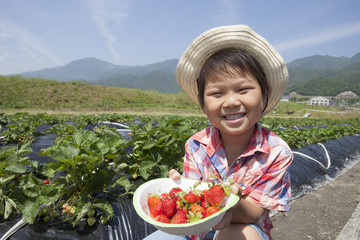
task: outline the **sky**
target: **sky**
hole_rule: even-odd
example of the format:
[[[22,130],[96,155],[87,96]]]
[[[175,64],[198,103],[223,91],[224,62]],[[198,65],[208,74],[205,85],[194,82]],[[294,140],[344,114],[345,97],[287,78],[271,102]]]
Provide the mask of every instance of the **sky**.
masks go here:
[[[277,49],[287,63],[298,59],[315,55],[328,55],[336,57],[351,57],[360,51],[360,0],[354,0],[189,0],[0,0],[0,75],[14,74],[66,65],[75,60],[92,57],[118,65],[137,66],[160,62],[170,59],[179,59],[191,41],[203,32],[211,28],[224,25],[245,24],[251,27]]]

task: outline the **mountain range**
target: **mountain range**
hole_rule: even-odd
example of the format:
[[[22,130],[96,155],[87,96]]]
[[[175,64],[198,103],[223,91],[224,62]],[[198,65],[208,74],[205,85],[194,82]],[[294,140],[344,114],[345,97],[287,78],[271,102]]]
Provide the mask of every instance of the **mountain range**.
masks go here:
[[[157,63],[150,64],[142,66],[133,66],[115,65],[111,63],[94,58],[85,58],[68,63],[63,66],[22,73],[21,76],[35,77],[61,81],[79,81],[106,86],[112,86],[126,88],[135,88],[143,90],[153,90],[165,93],[176,93],[182,91],[176,82],[175,72],[178,59],[172,59]],[[318,55],[295,60],[287,64],[290,79],[286,93],[293,91],[303,95],[311,95],[334,96],[344,91],[350,90],[360,96],[360,53],[358,53],[351,58],[345,57],[322,56]]]

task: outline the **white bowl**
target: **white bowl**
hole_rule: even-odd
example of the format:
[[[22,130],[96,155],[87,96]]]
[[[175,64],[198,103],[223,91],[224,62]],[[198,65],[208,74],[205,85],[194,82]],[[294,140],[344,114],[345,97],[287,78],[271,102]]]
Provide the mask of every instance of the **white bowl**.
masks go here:
[[[138,187],[134,194],[133,200],[133,204],[135,209],[137,213],[142,219],[151,224],[161,231],[171,234],[178,235],[190,235],[197,234],[208,231],[216,225],[223,217],[226,211],[233,206],[239,201],[239,196],[232,194],[223,201],[222,209],[218,212],[210,216],[200,220],[196,222],[183,224],[175,224],[163,223],[155,221],[154,219],[150,217],[148,208],[147,201],[148,194],[152,194],[155,193],[159,194],[164,193],[168,193],[172,188],[176,187],[180,187],[183,191],[187,191],[199,180],[190,179],[181,177],[181,178],[177,180],[173,180],[169,178],[160,178],[149,181],[143,184]],[[209,188],[207,183],[202,182],[196,189],[204,190]]]

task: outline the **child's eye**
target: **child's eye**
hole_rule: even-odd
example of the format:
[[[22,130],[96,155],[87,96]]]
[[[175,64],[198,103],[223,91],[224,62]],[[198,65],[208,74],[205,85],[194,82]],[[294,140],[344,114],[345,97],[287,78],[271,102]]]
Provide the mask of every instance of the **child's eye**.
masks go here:
[[[204,95],[211,96],[221,96],[222,92],[221,91],[217,89],[214,89],[210,90],[210,89],[204,93],[206,94]]]
[[[219,97],[223,94],[220,92],[214,92],[210,94],[210,96]]]
[[[245,93],[251,89],[246,87],[244,88],[240,88],[238,92],[243,93]]]

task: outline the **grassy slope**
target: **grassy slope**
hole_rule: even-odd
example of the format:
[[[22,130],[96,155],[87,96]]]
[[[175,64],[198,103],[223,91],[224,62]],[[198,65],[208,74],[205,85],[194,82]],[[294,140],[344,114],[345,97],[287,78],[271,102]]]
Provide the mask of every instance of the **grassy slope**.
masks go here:
[[[72,110],[76,111],[89,110],[107,110],[123,108],[135,108],[140,109],[144,108],[169,109],[180,109],[199,110],[196,104],[191,101],[184,93],[174,94],[166,94],[153,91],[144,91],[136,89],[128,89],[113,87],[107,87],[96,85],[91,85],[80,82],[66,82],[52,81],[35,78],[27,78],[19,76],[0,76],[0,109],[33,109],[56,110]]]
[[[137,115],[142,114],[166,114],[189,115],[202,115],[200,108],[187,97],[185,93],[171,94],[166,94],[153,91],[144,91],[136,89],[127,89],[115,87],[107,87],[96,85],[92,85],[80,82],[63,82],[17,76],[0,76],[0,111],[9,113],[19,111],[42,112],[84,112],[88,113],[97,112],[124,112]],[[360,116],[359,109],[355,110],[340,111],[329,107],[313,106],[290,102],[280,102],[277,108],[267,116],[274,117],[301,117],[306,113],[311,113],[311,117],[326,118],[339,118]],[[290,116],[288,112],[293,112]]]

